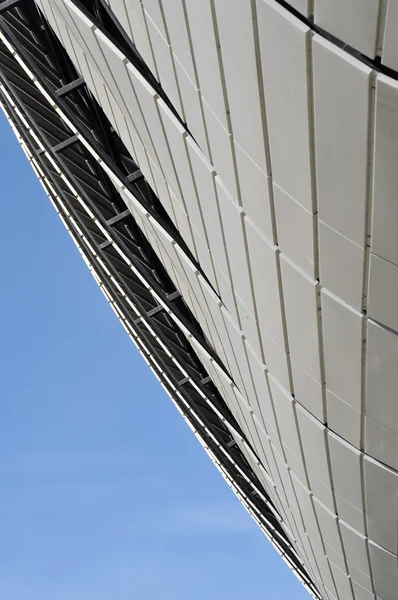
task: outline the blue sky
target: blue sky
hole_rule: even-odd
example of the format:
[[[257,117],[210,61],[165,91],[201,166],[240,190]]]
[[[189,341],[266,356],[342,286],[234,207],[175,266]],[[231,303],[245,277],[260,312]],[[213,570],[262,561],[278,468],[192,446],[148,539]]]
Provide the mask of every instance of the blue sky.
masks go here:
[[[204,596],[232,600],[255,596],[275,600],[304,600],[310,597],[287,568],[226,485],[130,341],[88,271],[37,180],[0,111],[0,168],[1,186],[0,253],[2,284],[0,307],[0,596],[9,600],[132,600],[202,600]]]

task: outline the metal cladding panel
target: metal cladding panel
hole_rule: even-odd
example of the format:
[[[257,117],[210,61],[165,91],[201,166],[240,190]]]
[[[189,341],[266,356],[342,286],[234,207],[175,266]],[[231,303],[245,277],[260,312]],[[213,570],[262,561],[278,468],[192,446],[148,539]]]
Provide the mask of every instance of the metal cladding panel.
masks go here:
[[[374,205],[373,211],[372,234],[372,252],[394,264],[398,264],[398,244],[393,225],[398,217],[398,211],[395,200],[396,188],[398,184],[398,176],[395,169],[396,159],[398,155],[398,82],[382,76],[377,78],[376,87],[376,109],[375,132],[374,162],[375,166],[374,173],[374,193],[378,200]]]
[[[382,60],[383,64],[392,69],[398,70],[398,50],[396,42],[396,32],[398,25],[398,5],[394,2],[389,2],[387,5],[387,9],[383,43]]]
[[[363,246],[365,234],[365,218],[367,194],[368,133],[370,94],[373,81],[371,69],[317,34],[313,40],[314,121],[316,134],[315,141],[318,204],[320,220],[356,244]]]
[[[394,8],[379,0],[252,0],[168,0],[120,1],[40,0],[37,4],[107,118],[157,197],[158,212],[132,195],[125,180],[93,145],[89,134],[73,120],[82,141],[116,189],[184,304],[194,330],[168,305],[169,314],[185,346],[191,349],[235,425],[224,424],[246,465],[266,495],[281,529],[272,541],[314,594],[330,600],[397,599],[398,387],[396,364],[398,331],[397,170],[398,76],[391,39],[396,32]],[[13,45],[13,35],[4,25],[3,38]],[[3,97],[9,84],[3,79]]]
[[[284,10],[275,2],[266,2],[258,0],[257,5],[259,42],[262,70],[261,74],[264,90],[273,181],[296,201],[309,211],[313,210],[311,167],[311,141],[309,105],[310,84],[309,71],[309,44],[311,37],[310,28]]]
[[[384,3],[379,0],[315,0],[315,20],[316,24],[366,55],[372,58],[376,57],[378,27],[381,7]]]

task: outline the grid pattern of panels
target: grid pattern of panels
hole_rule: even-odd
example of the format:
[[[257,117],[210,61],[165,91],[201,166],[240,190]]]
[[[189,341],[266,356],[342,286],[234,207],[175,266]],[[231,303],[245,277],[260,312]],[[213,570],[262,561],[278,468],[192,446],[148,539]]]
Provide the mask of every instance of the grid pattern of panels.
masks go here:
[[[314,587],[285,532],[285,525],[250,466],[255,464],[267,475],[226,406],[192,350],[192,341],[201,349],[210,349],[200,330],[184,307],[180,294],[175,291],[164,296],[164,286],[171,292],[170,280],[137,226],[136,222],[121,200],[118,189],[122,190],[127,206],[137,205],[142,218],[154,219],[161,229],[166,226],[174,236],[174,244],[178,245],[179,235],[164,220],[157,200],[111,126],[70,64],[64,50],[59,49],[54,62],[55,39],[35,10],[33,4],[14,10],[15,2],[7,2],[0,5],[0,40],[0,99],[17,136],[34,168],[75,240],[98,281],[125,327],[134,335],[165,385],[185,414],[188,408],[188,420],[195,413],[196,425],[205,434],[200,439],[234,490],[280,554],[311,593],[318,596]],[[109,133],[118,150],[110,162]],[[123,173],[125,166],[134,171],[133,185],[130,174],[125,181]],[[241,448],[245,449],[248,459],[244,459]],[[48,58],[46,64],[41,61],[43,54]],[[186,333],[188,340],[184,343],[182,332]],[[114,189],[107,176],[115,183]],[[167,349],[170,342],[173,352]]]
[[[131,205],[132,212],[229,372],[228,376],[201,346],[196,351],[267,472],[241,448],[284,519],[288,533],[325,598],[397,600],[398,384],[395,358],[398,354],[398,248],[395,231],[397,217],[398,81],[379,72],[317,33],[282,2],[271,0],[108,0],[109,6],[157,78],[188,128],[183,126],[143,76],[97,24],[87,16],[78,0],[37,0],[40,7],[159,198],[206,275],[210,284],[164,230]],[[298,0],[289,5],[307,17],[315,4],[315,23],[373,59],[384,38],[387,66],[393,66],[394,9],[374,0],[316,0],[308,3]]]

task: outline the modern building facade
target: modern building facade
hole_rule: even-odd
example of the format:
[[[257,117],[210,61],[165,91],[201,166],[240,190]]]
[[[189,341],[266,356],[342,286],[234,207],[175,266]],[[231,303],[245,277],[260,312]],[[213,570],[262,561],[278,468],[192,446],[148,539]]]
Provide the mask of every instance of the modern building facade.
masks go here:
[[[278,551],[314,597],[332,600],[398,600],[398,235],[398,3],[389,0],[0,0],[0,103],[42,185],[120,321],[219,470]]]

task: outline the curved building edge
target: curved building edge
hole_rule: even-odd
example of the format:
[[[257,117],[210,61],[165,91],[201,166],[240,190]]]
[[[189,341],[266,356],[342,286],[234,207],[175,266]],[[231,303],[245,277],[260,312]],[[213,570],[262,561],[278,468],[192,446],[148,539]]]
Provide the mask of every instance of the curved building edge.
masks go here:
[[[253,462],[260,463],[216,389],[207,392],[207,387],[213,388],[211,381],[204,369],[199,380],[194,379],[184,364],[173,355],[151,317],[161,312],[170,313],[169,309],[147,283],[157,303],[151,310],[142,311],[135,299],[123,290],[101,250],[111,246],[123,257],[123,252],[109,235],[95,248],[92,228],[82,217],[81,211],[86,211],[86,215],[104,235],[104,230],[88,205],[89,192],[81,187],[81,164],[75,164],[78,174],[74,178],[70,151],[80,143],[81,160],[88,142],[80,138],[68,119],[72,113],[63,119],[71,129],[69,137],[65,130],[55,145],[48,145],[55,137],[55,122],[50,126],[49,108],[53,113],[53,117],[59,120],[59,111],[41,84],[40,78],[34,76],[3,31],[1,35],[3,46],[0,57],[0,104],[35,172],[96,281],[130,337],[224,478],[281,556],[312,595],[318,597],[317,591],[284,530],[285,525],[247,460],[247,454],[251,455]],[[10,5],[5,22],[11,13],[10,22],[15,33],[20,22],[22,35],[26,35],[26,22],[19,11],[12,13],[14,7]],[[74,197],[80,205],[78,212],[64,197],[65,193]],[[178,324],[185,335],[192,336],[192,324],[188,330],[186,321]],[[122,211],[114,217],[114,223],[127,219],[126,211]],[[25,94],[36,101],[34,108],[22,98]],[[41,92],[43,99],[34,98],[32,85]],[[171,302],[180,297],[179,292],[170,292]],[[143,283],[142,273],[135,272],[139,283]],[[47,119],[47,131],[43,129],[41,118]],[[15,76],[15,82],[6,76],[7,71]],[[39,114],[38,107],[42,103],[43,115]],[[91,155],[98,159],[94,150],[90,147]],[[180,378],[176,377],[175,369],[180,371]],[[31,111],[36,111],[36,123]],[[27,13],[31,18],[32,5]],[[132,307],[135,319],[130,318]],[[203,336],[199,331],[195,332],[199,338]],[[165,362],[165,352],[170,363]],[[64,190],[60,184],[61,180],[65,185]],[[77,86],[66,91],[75,91]],[[245,454],[240,450],[245,446]],[[134,172],[140,172],[136,166]]]
[[[132,16],[117,1],[41,0],[37,2],[111,122],[153,189],[157,190],[160,203],[150,204],[131,189],[125,173],[72,112],[66,91],[54,96],[45,66],[15,29],[3,23],[3,41],[70,132],[57,152],[65,152],[77,142],[102,166],[182,297],[174,303],[152,280],[149,291],[191,345],[221,397],[212,411],[233,415],[235,440],[253,469],[281,516],[285,531],[324,598],[393,600],[398,590],[396,511],[390,500],[398,493],[395,414],[384,381],[398,391],[389,356],[396,356],[398,324],[396,314],[398,252],[396,247],[394,200],[397,187],[394,137],[397,120],[398,88],[387,32],[394,30],[394,10],[384,2],[375,2],[372,16],[353,0],[250,1],[250,11],[239,2],[205,1],[197,14],[195,2],[183,2],[194,71],[183,56],[165,0],[160,13],[146,0]],[[189,72],[200,90],[199,112],[189,114],[184,75]],[[234,62],[241,68],[245,59],[249,68],[238,73],[254,112],[249,117],[242,109],[241,91],[234,87]],[[221,246],[206,213],[213,201],[220,215]],[[141,284],[146,281],[146,269],[136,260],[128,264]],[[147,47],[129,16],[144,19]],[[6,1],[17,20],[28,4]],[[244,47],[234,47],[233,26],[243,30]],[[253,201],[266,180],[267,201],[259,206]],[[162,61],[163,42],[172,49],[171,62]],[[126,252],[117,230],[120,257]],[[215,188],[203,186],[209,175]],[[145,60],[135,51],[132,36]],[[207,244],[201,246],[203,226]],[[265,268],[255,257],[264,256]]]

